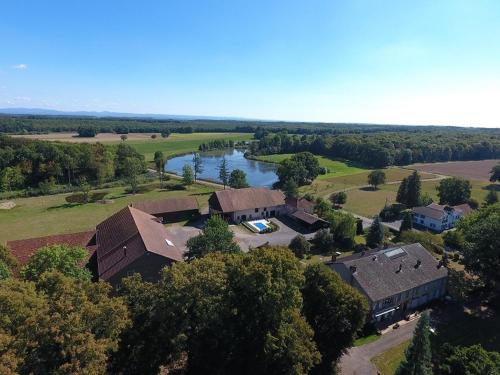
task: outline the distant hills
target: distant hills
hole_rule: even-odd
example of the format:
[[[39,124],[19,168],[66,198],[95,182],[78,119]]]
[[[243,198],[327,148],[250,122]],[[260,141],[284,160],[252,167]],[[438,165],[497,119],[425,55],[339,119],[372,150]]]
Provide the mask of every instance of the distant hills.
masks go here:
[[[162,120],[217,120],[259,121],[260,120],[253,119],[234,117],[201,116],[181,115],[159,114],[142,114],[121,112],[99,111],[62,111],[50,109],[36,108],[0,108],[0,114],[13,115],[26,115],[49,116],[61,116],[84,117],[90,117],[105,118],[107,117],[122,118],[153,119]]]

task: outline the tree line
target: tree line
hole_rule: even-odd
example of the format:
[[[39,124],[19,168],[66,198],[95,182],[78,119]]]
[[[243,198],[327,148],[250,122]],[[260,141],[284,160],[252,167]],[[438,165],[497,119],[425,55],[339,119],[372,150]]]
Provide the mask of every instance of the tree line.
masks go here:
[[[7,191],[30,188],[41,189],[47,184],[78,184],[81,179],[98,183],[102,183],[117,178],[127,178],[131,172],[140,173],[145,170],[145,164],[144,157],[138,153],[130,146],[125,144],[113,145],[78,143],[64,143],[22,139],[5,136],[0,136],[0,190]]]
[[[308,151],[314,154],[334,158],[341,158],[358,162],[364,165],[376,168],[380,168],[392,165],[406,165],[419,162],[442,162],[460,160],[477,160],[500,158],[500,131],[479,131],[473,132],[460,129],[437,130],[431,128],[423,130],[416,130],[404,132],[386,131],[369,134],[348,134],[336,135],[332,134],[312,135],[290,135],[286,132],[264,132],[256,133],[256,138],[260,141],[250,144],[249,153],[253,155],[258,155],[282,153],[294,153]]]

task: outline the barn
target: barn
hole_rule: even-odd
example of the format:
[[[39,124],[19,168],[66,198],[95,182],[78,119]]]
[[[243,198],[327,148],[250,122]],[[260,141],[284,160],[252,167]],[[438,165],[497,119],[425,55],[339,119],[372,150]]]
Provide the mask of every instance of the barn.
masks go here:
[[[131,206],[156,217],[161,218],[164,223],[171,222],[175,222],[192,219],[196,217],[200,214],[197,200],[193,197],[178,197],[174,198],[171,198],[159,200],[145,201],[133,203]]]

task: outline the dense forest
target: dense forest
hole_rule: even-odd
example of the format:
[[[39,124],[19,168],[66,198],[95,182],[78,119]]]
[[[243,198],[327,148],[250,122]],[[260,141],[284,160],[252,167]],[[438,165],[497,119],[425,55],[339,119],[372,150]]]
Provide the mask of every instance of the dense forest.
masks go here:
[[[445,131],[457,129],[453,127],[432,127],[396,125],[357,124],[337,123],[317,123],[295,122],[236,120],[160,120],[142,118],[80,117],[66,116],[14,116],[0,115],[0,133],[14,133],[19,134],[26,133],[75,132],[86,127],[94,129],[96,133],[113,132],[121,134],[131,132],[156,132],[160,133],[166,131],[178,133],[205,132],[245,132],[249,133],[262,132],[267,129],[275,132],[286,131],[297,134],[354,134],[388,132],[386,131],[411,133],[417,131]],[[479,133],[488,133],[499,134],[498,129],[483,129],[461,128],[461,131],[472,134]]]
[[[424,130],[417,130],[409,132],[382,132],[374,134],[312,135],[290,135],[285,132],[276,133],[264,132],[257,132],[255,137],[260,140],[250,145],[249,154],[256,155],[283,153],[294,153],[308,151],[318,155],[336,158],[342,158],[358,162],[364,165],[378,168],[390,165],[405,165],[418,162],[442,162],[458,160],[479,160],[500,158],[500,130],[494,129],[474,132],[460,128],[456,129],[438,129],[431,128]]]
[[[62,183],[73,184],[83,177],[88,180],[100,183],[114,179],[125,177],[129,170],[128,165],[132,162],[136,162],[140,168],[145,169],[144,157],[136,152],[132,147],[122,143],[117,146],[85,143],[79,144],[39,141],[0,136],[0,190],[13,190],[25,188],[40,188],[45,183]]]

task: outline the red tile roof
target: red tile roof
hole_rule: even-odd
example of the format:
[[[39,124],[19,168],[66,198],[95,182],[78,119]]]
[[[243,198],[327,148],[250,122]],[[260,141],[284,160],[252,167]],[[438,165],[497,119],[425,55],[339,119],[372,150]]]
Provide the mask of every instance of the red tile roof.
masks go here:
[[[170,234],[164,226],[155,217],[133,207],[126,207],[98,225],[96,229],[98,274],[101,279],[107,280],[140,257],[146,253],[151,252],[170,259],[174,261],[182,261],[182,254],[179,249],[172,244]]]
[[[307,212],[311,212],[314,208],[314,203],[304,198],[297,198],[287,197],[286,200],[286,204],[292,207],[303,210]]]
[[[12,254],[16,257],[20,265],[26,264],[31,256],[41,247],[59,244],[64,244],[72,246],[79,246],[86,247],[95,233],[95,231],[89,231],[83,232],[76,233],[55,235],[7,242],[7,247],[11,250]],[[93,247],[88,247],[89,251],[89,258],[94,251]]]

